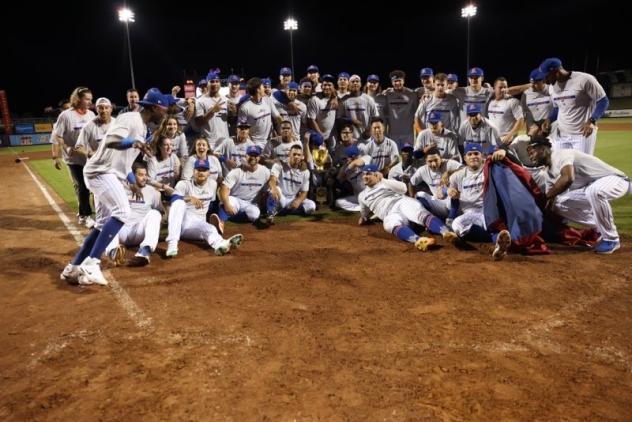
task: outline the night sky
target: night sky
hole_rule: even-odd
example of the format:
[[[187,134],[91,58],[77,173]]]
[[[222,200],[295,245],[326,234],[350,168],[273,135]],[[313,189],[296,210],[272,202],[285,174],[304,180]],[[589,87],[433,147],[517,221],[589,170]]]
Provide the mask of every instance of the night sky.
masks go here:
[[[269,76],[277,79],[280,66],[290,66],[289,32],[282,30],[283,21],[291,14],[299,23],[299,29],[293,33],[296,76],[302,77],[308,64],[318,64],[322,74],[343,71],[360,74],[364,80],[369,73],[378,73],[384,82],[390,70],[398,68],[407,72],[407,87],[419,86],[418,69],[428,66],[447,73],[458,73],[461,83],[465,84],[467,23],[459,14],[466,1],[415,1],[413,7],[403,2],[386,2],[384,7],[367,6],[366,2],[310,1],[256,2],[172,1],[168,2],[135,0],[126,3],[137,15],[130,27],[136,84],[141,93],[154,85],[165,91],[187,78],[198,80],[212,67],[220,67],[223,78],[233,71],[244,76]],[[0,89],[6,89],[12,113],[40,114],[46,105],[55,105],[78,85],[90,86],[95,97],[106,96],[118,104],[125,105],[125,92],[131,85],[124,26],[117,18],[117,10],[124,2],[102,1],[61,1],[44,3],[20,2],[11,6],[17,10],[2,13],[3,33],[9,35],[3,49]],[[484,68],[488,81],[499,75],[507,77],[511,85],[526,82],[530,71],[544,58],[554,56],[562,58],[565,68],[590,72],[632,68],[631,42],[632,8],[629,1],[522,2],[496,1],[477,1],[478,15],[471,20],[470,34],[471,46],[470,65]]]

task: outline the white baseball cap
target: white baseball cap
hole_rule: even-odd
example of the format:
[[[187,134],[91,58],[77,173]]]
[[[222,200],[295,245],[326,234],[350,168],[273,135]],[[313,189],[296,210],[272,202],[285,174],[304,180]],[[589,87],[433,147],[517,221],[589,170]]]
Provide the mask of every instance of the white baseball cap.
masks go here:
[[[95,105],[96,106],[102,105],[107,106],[112,106],[110,101],[109,99],[104,97],[101,97],[96,100]]]

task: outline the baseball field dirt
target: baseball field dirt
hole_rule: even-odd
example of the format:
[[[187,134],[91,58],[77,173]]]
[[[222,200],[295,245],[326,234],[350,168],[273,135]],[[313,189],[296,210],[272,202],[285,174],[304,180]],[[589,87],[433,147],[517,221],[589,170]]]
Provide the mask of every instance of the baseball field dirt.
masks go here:
[[[261,232],[248,225],[229,225],[229,235],[241,231],[246,238],[241,248],[224,257],[216,257],[206,246],[182,242],[178,258],[166,260],[164,241],[147,268],[116,267],[109,270],[110,287],[76,287],[59,280],[59,274],[78,245],[24,167],[11,156],[1,156],[5,197],[0,203],[0,342],[0,420],[104,420],[335,421],[632,419],[632,239],[624,237],[621,250],[604,258],[584,249],[552,245],[552,255],[533,257],[510,255],[502,262],[492,262],[488,245],[472,245],[471,251],[445,246],[424,254],[384,233],[380,225],[357,227],[353,218],[283,223]],[[52,198],[74,222],[71,212],[51,191]]]

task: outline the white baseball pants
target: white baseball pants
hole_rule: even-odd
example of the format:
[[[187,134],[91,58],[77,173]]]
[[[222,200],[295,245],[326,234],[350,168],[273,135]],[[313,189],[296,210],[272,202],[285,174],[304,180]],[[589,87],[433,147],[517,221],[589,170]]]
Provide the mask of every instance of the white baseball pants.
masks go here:
[[[430,214],[416,199],[406,196],[405,196],[398,200],[383,221],[383,226],[386,232],[393,233],[393,230],[398,226],[403,225],[407,225],[411,222],[416,223],[420,225],[424,225],[424,220]]]
[[[455,233],[460,237],[465,236],[470,230],[473,225],[476,225],[485,229],[486,229],[485,219],[482,210],[467,210],[462,214],[455,218],[452,224],[452,228]]]
[[[182,239],[205,241],[214,249],[222,239],[214,226],[206,222],[203,217],[197,215],[187,211],[186,207],[187,205],[184,200],[176,200],[171,205],[169,213],[167,242],[177,242]]]
[[[416,194],[416,198],[423,199],[425,201],[421,203],[423,207],[427,209],[430,213],[442,219],[447,218],[449,213],[450,201],[449,196],[443,199],[439,199],[425,192],[419,192]]]
[[[278,202],[280,206],[279,210],[287,207],[293,200],[294,202],[295,197],[288,197],[284,196],[279,187],[276,188],[280,196],[280,200]],[[304,209],[306,214],[310,214],[314,212],[316,208],[316,203],[311,200],[306,198],[301,204]]]
[[[235,209],[237,213],[241,212],[245,212],[249,221],[253,222],[259,218],[260,214],[260,210],[257,204],[253,204],[252,202],[246,201],[236,197],[229,196],[229,201],[231,206]]]
[[[121,181],[113,174],[106,173],[90,177],[84,176],[84,180],[89,190],[93,193],[96,213],[96,219],[95,228],[101,230],[103,226],[107,221],[109,217],[113,217],[124,223],[127,222],[131,210],[128,199]]]
[[[586,138],[582,135],[574,135],[558,134],[553,140],[552,145],[554,149],[571,149],[578,150],[591,155],[594,155],[594,151],[597,137],[597,128],[594,128],[592,134]]]

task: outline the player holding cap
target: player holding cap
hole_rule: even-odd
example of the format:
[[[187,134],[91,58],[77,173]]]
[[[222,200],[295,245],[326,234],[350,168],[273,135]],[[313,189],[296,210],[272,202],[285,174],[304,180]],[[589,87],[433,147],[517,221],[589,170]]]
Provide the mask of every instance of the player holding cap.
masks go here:
[[[546,74],[546,80],[549,85],[549,90],[554,107],[550,116],[550,122],[557,120],[557,134],[553,135],[555,148],[574,149],[593,155],[596,141],[597,132],[596,121],[603,116],[609,105],[609,101],[603,88],[594,76],[586,73],[575,71],[568,71],[563,68],[561,60],[557,58],[548,58],[541,63],[539,70]]]
[[[409,227],[409,223],[415,223],[426,227],[429,232],[442,235],[444,239],[451,242],[456,239],[456,235],[452,232],[437,218],[424,209],[419,202],[412,198],[406,196],[407,189],[406,184],[392,179],[383,179],[376,165],[368,164],[363,167],[363,179],[366,187],[358,196],[361,216],[357,224],[362,225],[367,223],[370,212],[382,220],[385,231],[394,235],[400,240],[414,244],[416,248],[422,251],[426,251],[430,245],[435,245],[435,239],[431,237],[420,237]]]
[[[595,252],[601,254],[610,254],[620,248],[620,241],[609,201],[623,197],[627,193],[632,195],[632,186],[628,177],[621,171],[607,164],[598,158],[580,151],[571,149],[552,149],[550,141],[541,137],[533,137],[529,145],[529,155],[533,163],[544,166],[548,177],[546,195],[548,207],[565,218],[580,224],[595,228],[601,235],[601,239],[595,247]]]

